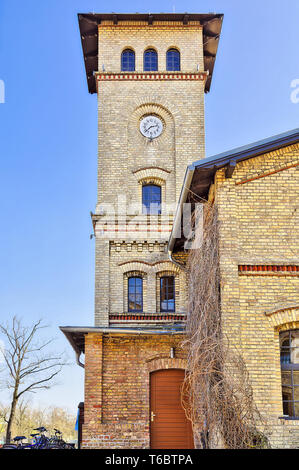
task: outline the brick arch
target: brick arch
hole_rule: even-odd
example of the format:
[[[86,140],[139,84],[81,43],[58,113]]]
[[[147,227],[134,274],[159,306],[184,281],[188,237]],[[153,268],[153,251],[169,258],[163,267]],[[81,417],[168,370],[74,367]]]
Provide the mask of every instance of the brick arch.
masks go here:
[[[157,262],[153,265],[153,269],[154,273],[158,274],[159,272],[163,272],[170,271],[175,275],[179,274],[181,272],[180,268],[176,265],[175,265],[170,261],[160,261],[162,262]]]
[[[166,51],[167,52],[172,49],[173,49],[177,50],[181,55],[181,49],[176,45],[171,45],[173,46],[169,46]]]
[[[278,331],[282,331],[295,328],[299,328],[299,305],[295,305],[280,309],[270,312],[266,312],[265,315],[273,328]]]
[[[145,279],[146,279],[147,275],[148,274],[144,271],[138,270],[131,270],[123,273],[125,277],[129,278],[130,277],[134,277],[139,276]]]
[[[162,118],[169,119],[173,119],[180,114],[174,104],[174,103],[165,98],[164,96],[159,94],[153,93],[152,95],[144,96],[140,98],[135,99],[132,103],[131,115],[129,119],[133,119],[133,116],[136,115],[140,117],[144,114],[152,112],[157,114],[161,114]]]
[[[126,50],[132,50],[135,54],[136,56],[136,52],[134,47],[127,45],[129,46],[124,46],[121,50],[121,54]]]
[[[149,263],[144,262],[140,261],[127,261],[129,262],[121,263],[119,266],[120,270],[123,274],[136,271],[146,274],[149,272],[151,267]]]
[[[146,367],[149,375],[152,372],[159,370],[170,369],[181,369],[186,370],[187,366],[187,362],[185,359],[179,358],[156,358],[146,363]]]
[[[130,122],[134,122],[139,120],[142,116],[149,114],[155,114],[161,117],[163,121],[164,121],[166,125],[170,123],[168,122],[173,120],[172,113],[166,107],[151,99],[150,101],[146,102],[144,102],[136,107],[129,119]]]
[[[146,168],[142,168],[135,171],[133,173],[135,177],[139,183],[142,183],[147,180],[151,179],[156,180],[160,182],[160,184],[164,184],[168,177],[171,172],[165,169],[157,167],[148,167]]]
[[[147,47],[146,45],[143,51],[143,53],[150,49],[154,50],[158,55],[158,50],[156,46],[151,45],[147,45]]]
[[[119,264],[120,271],[124,274],[127,272],[136,271],[142,271],[146,273],[157,273],[161,271],[170,271],[175,274],[182,272],[180,268],[171,262],[166,260],[157,262],[152,264],[144,261],[132,260],[131,261],[127,261]]]

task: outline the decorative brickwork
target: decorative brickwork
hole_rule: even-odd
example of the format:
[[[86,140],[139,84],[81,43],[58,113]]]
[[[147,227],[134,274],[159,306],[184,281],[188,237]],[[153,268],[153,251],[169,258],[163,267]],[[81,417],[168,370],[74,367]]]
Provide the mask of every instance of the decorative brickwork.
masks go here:
[[[185,320],[186,316],[185,314],[173,314],[169,313],[155,314],[149,314],[145,313],[141,314],[133,314],[124,313],[120,314],[110,314],[109,319],[111,324],[117,322],[124,321],[127,323],[132,320],[134,320],[134,323],[139,321],[151,323],[149,322],[169,322],[169,320],[180,321],[180,322]]]
[[[299,276],[299,266],[293,265],[238,265],[239,275],[290,275],[294,276],[295,275]]]
[[[110,80],[115,80],[124,81],[129,80],[133,81],[140,80],[164,80],[162,81],[169,80],[205,80],[207,76],[205,73],[195,74],[197,73],[190,74],[186,74],[177,72],[167,73],[163,73],[161,74],[156,72],[152,73],[144,72],[146,73],[134,73],[125,72],[121,73],[115,74],[104,73],[106,74],[100,73],[96,74],[98,82]]]

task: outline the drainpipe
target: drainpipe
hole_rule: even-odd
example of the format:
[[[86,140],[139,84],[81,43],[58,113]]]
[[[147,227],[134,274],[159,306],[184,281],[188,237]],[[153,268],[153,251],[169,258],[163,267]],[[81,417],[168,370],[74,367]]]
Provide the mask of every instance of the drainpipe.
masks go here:
[[[183,184],[183,187],[179,199],[175,216],[171,233],[169,240],[168,247],[168,253],[170,261],[172,262],[180,268],[185,270],[185,268],[182,264],[177,261],[173,259],[173,250],[175,243],[176,238],[175,236],[179,229],[181,225],[182,212],[183,204],[186,202],[195,169],[195,166],[189,165],[187,168]]]
[[[84,362],[83,364],[80,360],[81,352],[76,351],[75,353],[76,355],[76,361],[77,365],[78,365],[83,368],[85,368]]]

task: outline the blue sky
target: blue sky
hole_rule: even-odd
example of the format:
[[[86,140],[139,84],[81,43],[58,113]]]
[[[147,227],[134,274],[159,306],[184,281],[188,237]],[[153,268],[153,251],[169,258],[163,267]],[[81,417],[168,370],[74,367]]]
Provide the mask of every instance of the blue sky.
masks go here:
[[[0,105],[0,145],[1,167],[0,201],[1,213],[0,248],[0,319],[8,319],[15,314],[28,323],[42,316],[50,325],[49,334],[56,336],[57,349],[67,351],[71,360],[75,356],[59,329],[59,325],[93,325],[94,283],[94,241],[89,239],[92,229],[89,212],[94,209],[96,200],[97,123],[96,108],[96,95],[88,95],[77,18],[77,12],[148,12],[141,2],[129,0],[125,3],[114,0],[108,2],[69,0],[0,0],[0,78],[5,84],[5,103]],[[298,45],[299,41],[299,4],[297,0],[234,0],[176,1],[152,0],[149,6],[151,12],[208,12],[224,13],[224,21],[211,90],[206,96],[206,156],[298,127],[299,104],[291,103],[291,82],[299,77]],[[72,412],[83,399],[83,370],[74,364],[61,375],[59,385],[34,397],[36,403],[68,406]],[[3,391],[0,400],[7,397]]]

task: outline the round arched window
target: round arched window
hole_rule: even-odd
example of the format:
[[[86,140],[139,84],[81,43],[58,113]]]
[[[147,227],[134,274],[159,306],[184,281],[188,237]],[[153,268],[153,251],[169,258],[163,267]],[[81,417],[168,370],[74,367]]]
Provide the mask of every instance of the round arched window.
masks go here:
[[[121,59],[121,71],[135,71],[135,54],[133,50],[131,49],[126,49],[122,52]]]
[[[158,69],[158,56],[157,52],[153,49],[147,49],[144,53],[144,71],[157,71]]]
[[[174,49],[170,49],[167,51],[166,62],[166,67],[167,71],[180,71],[180,52],[176,49],[172,48]]]

